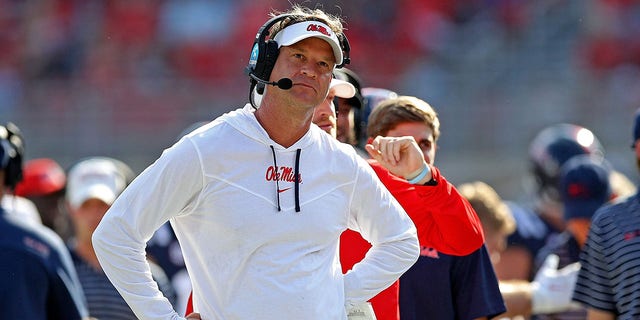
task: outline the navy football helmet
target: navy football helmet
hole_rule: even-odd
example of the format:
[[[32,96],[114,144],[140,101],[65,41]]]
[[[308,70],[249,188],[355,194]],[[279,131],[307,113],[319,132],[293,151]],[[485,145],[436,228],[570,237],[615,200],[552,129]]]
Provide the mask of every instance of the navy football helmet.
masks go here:
[[[561,123],[546,128],[539,132],[532,141],[529,148],[529,156],[532,166],[531,170],[537,184],[537,190],[540,196],[546,196],[555,200],[559,200],[558,186],[559,182],[560,168],[564,163],[575,155],[588,154],[598,157],[604,158],[604,150],[600,142],[591,130],[577,125],[565,123]]]

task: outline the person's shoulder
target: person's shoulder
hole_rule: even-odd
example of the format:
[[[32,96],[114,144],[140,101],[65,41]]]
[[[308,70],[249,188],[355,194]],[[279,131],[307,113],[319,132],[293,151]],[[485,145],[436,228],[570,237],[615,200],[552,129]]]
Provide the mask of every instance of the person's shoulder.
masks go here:
[[[456,273],[475,278],[483,278],[489,274],[493,274],[493,270],[490,257],[486,245],[483,244],[477,249],[467,254],[458,256],[459,255],[449,255],[444,253],[438,252],[439,258],[450,259],[452,264],[456,264],[459,266],[455,270]],[[470,277],[468,280],[472,280]]]
[[[5,237],[9,237],[17,247],[39,257],[40,258],[46,260],[53,258],[58,258],[60,254],[67,250],[63,240],[52,230],[43,225],[26,222],[19,218],[5,215],[3,218],[6,222],[1,231]]]
[[[1,206],[5,209],[8,214],[14,215],[22,220],[36,224],[42,224],[41,218],[37,208],[34,203],[30,200],[26,198],[10,194],[5,194],[2,198],[1,202]]]
[[[592,223],[597,225],[606,223],[617,222],[622,222],[628,220],[631,216],[636,216],[640,217],[640,194],[635,194],[627,197],[619,198],[601,207],[597,210],[592,218]]]
[[[178,156],[188,150],[198,150],[199,153],[203,150],[212,150],[218,153],[222,150],[225,150],[234,145],[229,145],[229,136],[234,134],[241,133],[243,127],[248,128],[246,124],[249,122],[244,115],[243,109],[238,109],[220,116],[213,120],[205,124],[186,134],[173,144],[171,149],[176,149]]]

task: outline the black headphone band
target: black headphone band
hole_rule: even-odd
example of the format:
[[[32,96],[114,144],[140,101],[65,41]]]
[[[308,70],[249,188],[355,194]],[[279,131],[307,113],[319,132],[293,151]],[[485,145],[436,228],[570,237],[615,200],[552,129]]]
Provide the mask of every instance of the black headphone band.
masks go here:
[[[278,55],[279,51],[277,43],[271,39],[266,40],[272,26],[288,18],[293,18],[297,15],[289,14],[282,14],[273,17],[263,24],[259,29],[254,40],[250,59],[249,63],[245,69],[247,76],[252,74],[257,77],[266,81],[268,80]],[[343,32],[335,35],[338,39],[343,55],[342,63],[336,65],[336,69],[350,63],[350,45],[346,36]],[[257,83],[252,77],[248,77],[253,87],[258,84],[258,90],[262,91],[264,85]]]
[[[294,17],[294,15],[288,14],[282,14],[273,17],[263,24],[256,35],[256,38],[254,43],[259,42],[264,42],[266,38],[269,34],[269,31],[273,25],[285,19],[290,17]]]

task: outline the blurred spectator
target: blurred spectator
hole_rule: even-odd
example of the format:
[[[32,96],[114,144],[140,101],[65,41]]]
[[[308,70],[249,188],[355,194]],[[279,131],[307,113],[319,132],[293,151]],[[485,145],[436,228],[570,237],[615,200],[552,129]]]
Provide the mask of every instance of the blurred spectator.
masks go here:
[[[380,179],[405,209],[417,227],[421,248],[420,256],[415,264],[400,277],[399,284],[400,319],[488,319],[506,311],[505,307],[484,241],[481,224],[472,207],[446,179],[435,165],[437,144],[441,131],[439,118],[435,110],[425,101],[410,95],[384,100],[374,107],[368,120],[367,129],[368,138],[367,151],[372,158],[369,162]],[[403,161],[397,161],[394,157],[398,157]],[[424,167],[416,173],[416,168]],[[376,150],[385,150],[376,154]]]
[[[318,105],[314,108],[314,112],[312,122],[334,138],[337,138],[337,123],[336,108],[334,101],[341,97],[349,98],[354,96],[356,91],[355,87],[350,83],[346,81],[335,78],[331,80],[326,98]]]
[[[17,185],[23,178],[24,139],[20,130],[15,124],[9,122],[0,126],[0,141],[5,144],[4,149],[3,170],[7,171],[4,178],[0,180],[4,195],[0,202],[7,215],[14,216],[19,220],[34,224],[42,224],[42,220],[35,205],[30,200],[20,196],[15,195],[15,190]]]
[[[366,126],[363,126],[362,112],[364,105],[364,99],[361,92],[362,86],[362,81],[356,73],[350,69],[343,67],[344,68],[335,69],[333,73],[335,78],[349,83],[355,87],[355,95],[349,98],[343,98],[337,95],[334,103],[337,115],[337,131],[336,136],[339,141],[350,144],[354,146],[359,146],[359,142],[363,137]]]
[[[508,206],[502,200],[496,191],[489,185],[481,181],[476,181],[460,184],[457,188],[462,196],[466,198],[474,209],[481,221],[485,237],[485,244],[493,265],[499,262],[501,253],[506,249],[507,241],[507,237],[515,231],[516,227],[515,221]],[[499,280],[501,278],[499,274],[496,274]]]
[[[74,264],[87,299],[90,316],[100,319],[135,319],[136,317],[128,305],[103,272],[92,245],[91,237],[102,218],[113,202],[131,181],[134,175],[130,168],[119,160],[105,157],[90,157],[82,160],[73,165],[69,171],[66,195],[67,208],[74,227],[74,236],[70,244],[70,249]],[[166,298],[175,304],[175,293],[165,273],[157,264],[150,262],[153,277]]]
[[[600,208],[592,217],[588,235],[580,259],[581,267],[574,294],[573,299],[587,308],[587,319],[637,319],[640,315],[640,258],[640,221],[639,217],[640,195],[636,194]],[[632,133],[632,146],[635,156],[636,165],[640,168],[640,108],[635,111]]]
[[[601,158],[588,155],[578,155],[567,161],[561,169],[559,187],[563,209],[563,218],[566,224],[566,230],[550,239],[540,250],[536,258],[539,266],[550,255],[558,255],[558,268],[562,268],[579,261],[580,254],[585,244],[593,215],[598,209],[616,196],[612,191],[609,177],[612,169],[609,163]],[[573,310],[560,310],[549,314],[539,315],[537,319],[586,319],[586,311],[582,308],[572,308]],[[570,303],[575,281],[569,285],[571,289],[566,296],[556,298]]]
[[[63,168],[54,160],[50,158],[38,158],[27,161],[24,166],[23,173],[24,178],[16,187],[15,193],[19,196],[27,198],[33,202],[37,208],[43,224],[52,229],[65,240],[69,238],[73,232],[68,216],[64,210],[64,191],[66,184],[66,175]]]
[[[87,309],[80,283],[68,252],[63,242],[54,232],[38,223],[32,223],[23,217],[8,214],[3,207],[0,207],[0,284],[0,318],[5,319],[27,318],[32,319],[84,319],[88,316]],[[0,132],[0,189],[0,201],[5,194],[6,187],[12,188],[21,180],[22,154],[17,145],[22,140],[17,140],[10,126],[0,125]]]
[[[508,202],[516,220],[517,229],[509,238],[509,243],[499,263],[495,265],[496,270],[505,280],[512,279],[531,281],[535,273],[534,260],[539,250],[547,241],[549,237],[564,231],[565,225],[562,214],[562,205],[558,188],[560,169],[565,162],[576,155],[589,154],[599,157],[604,157],[604,149],[592,131],[584,127],[566,123],[561,123],[546,127],[538,133],[529,145],[530,174],[535,179],[529,194],[531,203],[520,203]]]

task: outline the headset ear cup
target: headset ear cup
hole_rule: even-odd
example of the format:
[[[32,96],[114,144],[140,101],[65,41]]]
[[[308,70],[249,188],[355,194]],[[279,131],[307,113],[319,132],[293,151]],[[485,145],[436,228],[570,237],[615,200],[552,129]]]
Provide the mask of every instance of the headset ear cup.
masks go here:
[[[273,40],[268,40],[266,43],[266,52],[263,79],[268,80],[272,71],[274,67],[279,54],[279,50],[278,43]]]
[[[259,54],[259,56],[254,73],[254,75],[261,79],[267,80],[268,81],[271,73],[275,65],[279,52],[278,43],[273,40],[268,40],[262,44],[262,50]],[[264,84],[258,84],[257,88],[257,92],[261,95],[264,91]]]
[[[278,47],[278,43],[272,40],[267,40],[263,45],[263,49],[260,54],[260,59],[256,65],[256,70],[255,74],[258,78],[263,79],[268,81],[272,71],[276,63],[276,59],[278,59],[278,53],[280,53],[280,49]]]

